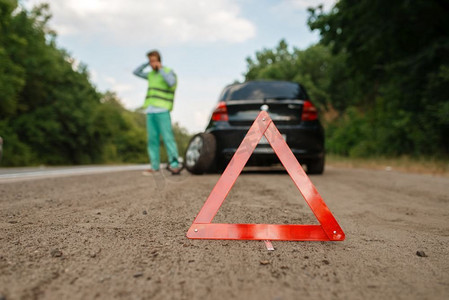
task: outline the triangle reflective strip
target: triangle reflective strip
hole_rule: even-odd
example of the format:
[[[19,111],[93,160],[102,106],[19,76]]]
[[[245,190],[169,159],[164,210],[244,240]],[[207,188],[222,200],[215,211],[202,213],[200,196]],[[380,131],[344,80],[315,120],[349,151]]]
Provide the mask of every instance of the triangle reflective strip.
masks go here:
[[[228,165],[204,204],[187,233],[187,237],[193,239],[226,239],[249,240],[276,240],[341,241],[345,239],[345,234],[292,152],[266,111],[261,111],[251,127]],[[211,223],[260,140],[262,136],[266,137],[271,146],[321,225],[289,225],[267,224],[223,224]]]

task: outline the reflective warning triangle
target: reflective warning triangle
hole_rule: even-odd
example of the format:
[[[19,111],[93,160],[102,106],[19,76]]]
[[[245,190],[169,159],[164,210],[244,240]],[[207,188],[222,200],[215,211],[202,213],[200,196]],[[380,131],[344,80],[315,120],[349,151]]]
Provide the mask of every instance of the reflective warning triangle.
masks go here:
[[[191,239],[222,239],[245,240],[280,240],[303,241],[341,241],[345,239],[345,234],[299,163],[266,111],[261,111],[249,130],[230,162],[210,194],[187,233],[187,237]],[[260,140],[262,136],[266,138],[319,222],[321,225],[291,225],[269,224],[225,224],[211,223]]]

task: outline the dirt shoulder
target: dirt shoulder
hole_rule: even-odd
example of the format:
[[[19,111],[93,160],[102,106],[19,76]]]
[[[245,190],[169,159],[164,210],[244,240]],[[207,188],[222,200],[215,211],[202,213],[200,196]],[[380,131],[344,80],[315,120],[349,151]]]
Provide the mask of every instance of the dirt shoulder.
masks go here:
[[[20,181],[0,183],[0,295],[7,299],[109,299],[114,298],[137,299],[375,299],[447,299],[449,294],[449,178],[372,170],[329,167],[323,176],[311,176],[313,182],[346,234],[344,242],[272,242],[276,250],[268,252],[262,241],[188,240],[185,234],[218,179],[218,175],[192,176],[185,173],[177,178],[163,174],[153,177],[144,177],[137,171]],[[316,220],[287,174],[282,172],[255,173],[248,172],[241,175],[213,222],[239,223],[317,224]]]

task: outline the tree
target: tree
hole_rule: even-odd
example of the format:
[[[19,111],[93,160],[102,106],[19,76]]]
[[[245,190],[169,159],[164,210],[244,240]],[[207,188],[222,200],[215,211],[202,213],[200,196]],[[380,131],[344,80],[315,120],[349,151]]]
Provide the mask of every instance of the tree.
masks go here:
[[[352,77],[357,78],[354,96],[362,98],[352,101],[374,129],[366,138],[377,142],[376,153],[401,154],[447,154],[449,150],[449,141],[446,137],[449,133],[448,103],[449,97],[447,70],[449,66],[449,20],[447,16],[449,12],[449,3],[437,0],[397,1],[340,0],[329,13],[324,13],[321,8],[310,9],[309,25],[312,30],[319,30],[322,43],[333,49],[333,53],[345,53],[347,70]]]
[[[256,52],[255,59],[248,57],[247,62],[248,68],[244,78],[248,80],[266,79],[291,81],[300,83],[306,88],[311,99],[316,104],[321,108],[325,110],[331,108],[344,109],[347,105],[347,101],[352,98],[347,97],[347,91],[350,82],[348,73],[344,64],[345,60],[344,52],[334,56],[328,47],[321,44],[314,45],[304,50],[293,48],[290,52],[286,40],[281,40],[274,50],[266,49]]]
[[[15,63],[11,57],[12,50],[19,48],[25,44],[26,40],[15,33],[12,29],[11,23],[13,20],[11,13],[17,8],[17,1],[10,1],[0,0],[0,92],[0,117],[1,119],[14,114],[17,108],[18,95],[25,83],[24,74],[24,69],[19,64]]]
[[[0,135],[4,140],[4,152],[2,165],[63,164],[77,164],[115,162],[147,162],[145,123],[143,114],[126,110],[113,92],[99,93],[90,81],[87,66],[82,64],[75,65],[74,60],[67,51],[57,48],[55,43],[56,35],[47,25],[51,15],[48,5],[40,5],[29,11],[18,6],[16,1],[0,0]]]

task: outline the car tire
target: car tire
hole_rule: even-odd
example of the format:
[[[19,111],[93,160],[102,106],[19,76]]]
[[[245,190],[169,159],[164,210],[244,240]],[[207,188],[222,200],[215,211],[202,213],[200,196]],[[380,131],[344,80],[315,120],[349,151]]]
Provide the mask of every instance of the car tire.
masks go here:
[[[184,160],[186,169],[193,174],[199,175],[207,172],[211,170],[214,164],[215,159],[216,147],[216,141],[215,136],[209,133],[199,133],[192,137],[189,143],[186,151]]]
[[[308,162],[307,165],[307,173],[310,174],[323,174],[324,170],[325,160],[323,156],[322,158]]]

